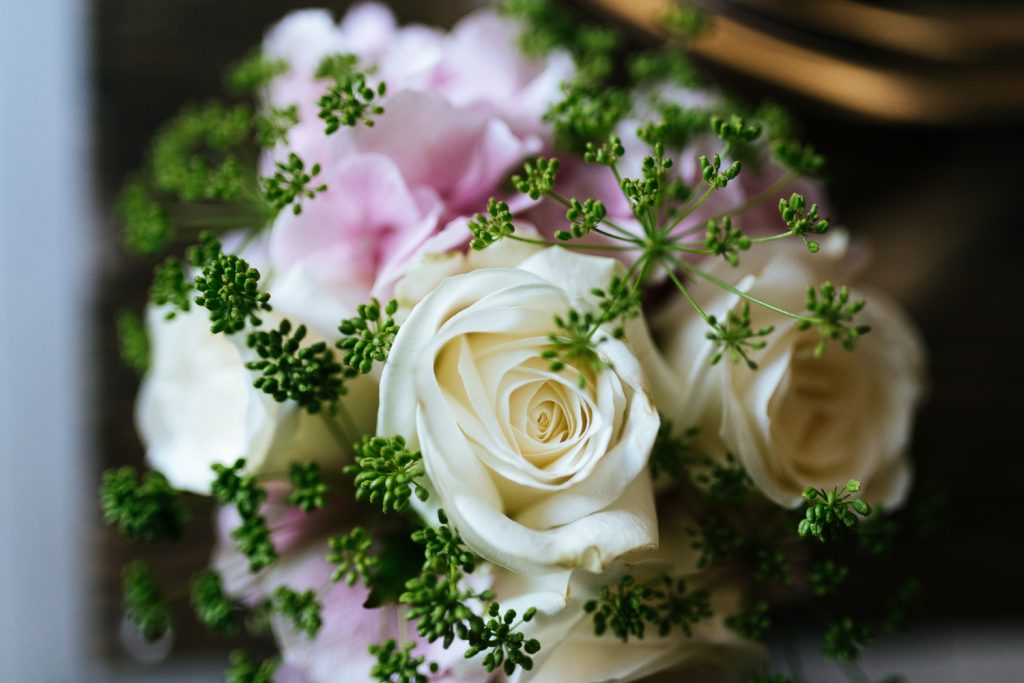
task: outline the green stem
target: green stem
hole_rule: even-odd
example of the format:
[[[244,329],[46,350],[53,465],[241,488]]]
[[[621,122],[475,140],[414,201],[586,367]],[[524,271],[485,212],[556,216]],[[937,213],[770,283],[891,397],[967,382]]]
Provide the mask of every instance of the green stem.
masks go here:
[[[681,210],[679,214],[662,230],[662,235],[668,235],[680,224],[688,217],[694,213],[708,198],[713,192],[716,189],[714,185],[709,184],[708,188],[695,203],[693,203]]]
[[[764,237],[755,238],[751,238],[751,243],[757,244],[775,241],[787,238],[793,236],[792,232],[786,231],[788,232],[780,233],[775,235]]]
[[[745,201],[738,205],[710,218],[709,220],[719,220],[727,216],[733,216],[743,212],[750,208],[759,204],[765,200],[771,195],[776,193],[797,179],[798,175],[792,171],[787,171],[783,176],[759,192],[753,195]]]
[[[742,291],[693,265],[675,257],[669,256],[676,265],[685,270],[706,280],[716,286],[737,296],[787,317],[800,321],[814,323],[819,322],[817,318],[800,315],[781,308],[759,298]]]
[[[711,320],[709,316],[678,278],[672,268],[665,264],[669,277],[691,305],[711,328],[717,330],[717,325]]]
[[[338,424],[329,414],[321,414],[322,418],[332,435],[341,446],[347,449],[351,449],[357,440],[352,435],[357,431],[354,426],[345,408],[339,402],[338,407],[338,414],[344,424]]]
[[[615,237],[615,239],[630,241],[636,241],[635,235],[613,221],[607,219],[603,219],[599,222],[610,228],[620,232],[621,237]],[[571,208],[571,204],[568,199],[556,192],[551,191],[546,194],[565,208]]]
[[[551,247],[555,246],[573,249],[585,250],[612,251],[622,252],[635,250],[635,247],[631,247],[612,245],[606,245],[566,242],[551,242],[531,238],[527,238],[515,235],[510,235],[509,238],[520,242],[547,247]]]

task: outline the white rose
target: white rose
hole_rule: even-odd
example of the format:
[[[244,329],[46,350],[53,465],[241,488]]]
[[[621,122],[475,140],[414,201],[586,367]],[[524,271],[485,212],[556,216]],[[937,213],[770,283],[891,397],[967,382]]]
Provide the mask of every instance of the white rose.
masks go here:
[[[519,573],[554,567],[581,567],[596,572],[623,553],[657,544],[657,532],[652,490],[646,464],[660,422],[648,396],[640,364],[625,342],[609,338],[597,348],[613,366],[579,386],[575,369],[554,373],[541,353],[549,347],[548,334],[555,332],[554,316],[587,306],[590,288],[606,285],[620,266],[612,260],[548,249],[526,259],[517,268],[486,268],[445,279],[415,307],[400,329],[382,374],[377,433],[384,436],[401,435],[422,453],[433,503],[443,508],[468,545],[482,557]]]
[[[741,637],[725,625],[726,617],[741,610],[741,589],[736,577],[717,571],[703,571],[697,568],[698,555],[691,547],[692,539],[687,532],[694,522],[682,509],[673,509],[661,515],[661,546],[655,553],[638,553],[621,561],[604,574],[562,571],[538,576],[518,576],[495,570],[492,586],[504,609],[515,609],[518,614],[531,607],[537,608],[536,618],[520,627],[526,638],[535,638],[542,644],[531,671],[517,670],[510,683],[579,683],[645,680],[729,683],[744,683],[762,667],[766,658],[765,647]],[[625,643],[609,631],[596,636],[593,615],[583,609],[588,601],[599,598],[602,586],[616,586],[626,573],[639,582],[660,581],[665,576],[685,580],[685,591],[709,590],[712,616],[693,623],[690,636],[677,627],[662,637],[654,625],[647,627],[644,639],[631,638]]]
[[[321,415],[311,415],[292,401],[280,403],[252,385],[256,374],[244,365],[258,356],[246,346],[246,333],[211,334],[208,310],[193,304],[188,312],[179,312],[172,320],[165,320],[167,307],[150,307],[146,314],[151,350],[150,368],[142,382],[136,404],[136,424],[150,464],[178,488],[204,494],[208,493],[214,476],[211,466],[215,463],[229,465],[244,456],[247,473],[275,478],[287,478],[289,463],[315,461],[327,466],[339,466],[348,460],[348,448],[342,446]],[[300,272],[283,278],[280,292],[272,290],[271,302],[275,311],[262,315],[264,330],[278,325],[283,314],[297,326],[304,321],[288,314],[315,300],[316,293],[303,284],[306,280]],[[349,395],[342,399],[359,427],[372,432],[377,382],[371,377],[363,377],[349,384]],[[317,327],[314,323],[307,338],[310,343],[317,341]]]
[[[910,484],[910,468],[906,454],[913,416],[924,389],[924,351],[918,334],[898,304],[875,290],[853,288],[850,299],[867,301],[855,323],[869,325],[872,331],[859,339],[852,353],[831,342],[820,359],[812,356],[820,335],[814,328],[800,332],[796,320],[751,303],[751,329],[774,325],[765,349],[753,352],[758,370],[723,360],[711,366],[712,345],[706,338],[708,327],[687,305],[672,309],[657,323],[667,360],[674,369],[681,389],[675,409],[665,413],[679,429],[698,425],[703,445],[713,452],[731,451],[740,459],[757,487],[770,499],[786,507],[798,506],[805,486],[832,488],[854,478],[862,482],[865,499],[892,507],[902,503]],[[838,232],[823,243],[821,253],[811,255],[801,245],[789,242],[757,249],[742,257],[736,270],[719,260],[707,269],[748,294],[794,312],[804,311],[807,286],[830,280],[838,286],[847,283],[850,273],[843,270],[846,236]],[[738,296],[696,281],[691,290],[709,313],[724,321],[727,312],[743,305]]]

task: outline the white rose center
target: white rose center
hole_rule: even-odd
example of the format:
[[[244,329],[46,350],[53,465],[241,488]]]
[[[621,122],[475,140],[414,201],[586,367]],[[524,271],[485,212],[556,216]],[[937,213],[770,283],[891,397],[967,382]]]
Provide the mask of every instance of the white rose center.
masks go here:
[[[580,387],[573,367],[553,373],[550,360],[540,357],[550,342],[542,336],[511,340],[507,334],[469,333],[450,339],[438,352],[435,368],[438,383],[452,409],[458,427],[470,443],[477,458],[487,467],[507,502],[506,512],[511,512],[552,491],[568,485],[591,470],[615,440],[620,425],[624,391],[613,373],[603,373]]]

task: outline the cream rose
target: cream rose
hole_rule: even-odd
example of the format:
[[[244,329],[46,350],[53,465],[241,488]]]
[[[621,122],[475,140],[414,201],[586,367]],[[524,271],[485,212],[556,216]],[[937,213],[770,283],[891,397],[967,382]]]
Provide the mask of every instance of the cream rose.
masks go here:
[[[178,312],[174,318],[166,321],[167,307],[151,307],[146,313],[151,349],[151,366],[142,382],[136,404],[136,425],[151,466],[165,475],[173,486],[201,494],[207,493],[215,475],[210,467],[215,463],[229,464],[244,456],[248,473],[286,478],[290,462],[317,461],[324,465],[341,466],[350,456],[329,429],[323,416],[311,415],[292,401],[280,403],[252,385],[256,375],[244,365],[257,355],[246,347],[245,333],[230,335],[211,333],[208,311],[193,304],[188,312]],[[272,312],[263,315],[264,327],[276,326],[283,315],[297,325],[305,320],[299,313],[322,305],[340,320],[343,312],[311,289],[302,271],[286,273],[271,290]],[[373,431],[377,382],[371,377],[362,377],[349,385],[349,395],[343,398],[356,424],[368,433]],[[307,340],[317,342],[324,326],[313,320]]]
[[[859,339],[852,353],[831,342],[819,359],[812,355],[819,338],[816,329],[799,331],[797,321],[752,303],[750,307],[752,329],[774,325],[765,349],[753,352],[758,370],[723,360],[713,367],[709,361],[713,352],[705,323],[688,308],[674,308],[658,320],[664,352],[678,379],[681,392],[669,417],[681,428],[698,425],[704,446],[712,452],[731,451],[740,459],[757,487],[770,499],[786,507],[797,507],[806,486],[831,488],[852,479],[861,480],[865,499],[891,507],[902,503],[910,483],[910,468],[906,454],[913,416],[924,389],[924,350],[917,332],[899,306],[877,291],[853,288],[850,297],[867,301],[856,322],[871,326],[871,332]],[[806,287],[830,280],[838,285],[848,283],[851,273],[844,271],[845,235],[837,232],[824,242],[820,254],[809,254],[801,245],[789,243],[759,249],[743,256],[736,270],[721,262],[709,266],[710,271],[748,294],[794,312],[804,311]],[[728,311],[743,305],[739,297],[697,281],[691,290],[709,313],[724,320]]]
[[[609,338],[597,347],[612,366],[579,386],[575,369],[553,372],[541,353],[548,348],[556,314],[593,305],[587,298],[592,287],[605,286],[619,267],[613,260],[572,254],[560,249],[545,249],[512,268],[485,268],[445,279],[410,312],[394,342],[381,381],[378,435],[403,435],[411,447],[422,451],[432,503],[443,508],[468,545],[484,558],[518,573],[554,567],[580,567],[597,572],[624,552],[656,545],[657,533],[652,490],[646,464],[659,424],[658,414],[647,395],[643,370],[626,342]]]
[[[535,619],[521,627],[526,638],[536,638],[542,645],[531,671],[517,670],[510,683],[571,683],[645,681],[685,681],[689,683],[746,683],[766,662],[766,650],[760,644],[744,639],[725,625],[725,618],[740,611],[742,596],[738,577],[716,571],[699,570],[691,536],[686,532],[695,523],[680,506],[674,505],[661,515],[661,545],[655,553],[635,553],[617,562],[603,574],[574,571],[555,572],[539,576],[517,576],[494,570],[492,587],[503,607],[521,613],[532,606],[538,610]],[[665,576],[685,580],[686,591],[709,589],[712,616],[693,623],[691,636],[678,627],[662,637],[655,626],[649,626],[643,639],[631,638],[625,643],[610,632],[596,636],[593,616],[583,609],[587,602],[600,596],[601,586],[615,586],[626,573],[639,582],[658,581]]]

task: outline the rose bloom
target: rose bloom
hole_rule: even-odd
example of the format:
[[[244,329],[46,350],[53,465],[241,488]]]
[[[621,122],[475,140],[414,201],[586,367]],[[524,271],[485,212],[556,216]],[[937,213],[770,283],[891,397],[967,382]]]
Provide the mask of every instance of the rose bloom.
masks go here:
[[[670,503],[659,517],[660,547],[655,551],[632,554],[616,562],[602,575],[578,570],[531,576],[514,575],[496,568],[492,586],[504,609],[515,609],[518,614],[531,607],[537,607],[537,617],[520,627],[526,638],[537,638],[541,644],[531,671],[519,670],[510,678],[515,683],[572,683],[646,681],[700,683],[747,683],[767,661],[763,645],[743,638],[724,623],[727,616],[739,612],[742,593],[739,578],[722,570],[699,570],[689,531],[695,521],[678,505]],[[623,576],[629,574],[639,583],[660,581],[665,577],[684,580],[687,593],[705,588],[710,592],[711,617],[696,621],[689,636],[678,626],[662,637],[655,625],[648,625],[643,640],[632,637],[625,643],[609,630],[601,635],[595,634],[594,615],[585,611],[586,602],[599,598],[602,585],[616,587]]]
[[[651,484],[646,464],[660,422],[648,395],[642,366],[626,340],[606,339],[597,348],[612,367],[595,374],[582,367],[586,381],[581,387],[577,367],[554,372],[541,354],[551,346],[547,335],[557,332],[553,318],[593,304],[589,290],[605,286],[621,266],[611,259],[579,255],[556,248],[540,251],[512,268],[484,268],[445,279],[414,307],[397,335],[382,375],[377,433],[384,436],[402,435],[411,448],[422,451],[432,503],[443,508],[468,545],[483,558],[520,573],[559,567],[580,567],[597,572],[623,553],[658,543]]]
[[[266,93],[269,104],[279,107],[299,104],[300,121],[283,144],[266,154],[263,163],[265,176],[290,152],[296,152],[309,167],[318,162],[322,169],[316,180],[328,189],[304,204],[302,214],[281,211],[271,230],[269,258],[276,269],[304,268],[310,281],[336,306],[351,307],[372,295],[387,298],[395,281],[428,240],[442,233],[453,238],[434,249],[442,252],[465,243],[467,233],[448,229],[458,218],[481,210],[511,172],[545,147],[549,133],[540,118],[550,102],[559,96],[559,83],[572,75],[572,59],[559,51],[540,61],[523,57],[517,46],[518,25],[487,9],[464,17],[449,33],[423,26],[398,27],[391,12],[380,4],[359,4],[336,24],[328,11],[306,10],[290,14],[269,31],[262,47],[267,58],[286,60],[290,71],[272,81]],[[371,77],[383,80],[389,87],[381,102],[385,110],[370,127],[362,124],[326,135],[315,104],[330,84],[313,76],[322,58],[339,53],[356,54],[362,68],[377,67]]]
[[[799,506],[804,487],[831,488],[855,478],[863,483],[863,498],[890,507],[902,503],[910,484],[910,466],[906,455],[914,413],[924,390],[924,350],[917,331],[898,305],[876,290],[852,287],[850,300],[864,299],[867,303],[854,322],[871,326],[871,332],[859,339],[852,353],[831,341],[820,359],[812,355],[820,336],[815,328],[799,331],[797,321],[751,302],[751,329],[774,325],[764,350],[751,352],[759,370],[723,358],[716,366],[709,363],[715,349],[707,338],[708,326],[689,306],[678,302],[658,318],[656,328],[679,390],[662,404],[663,413],[679,429],[697,425],[703,447],[713,454],[735,453],[756,485],[770,500],[787,507]],[[851,275],[843,259],[846,249],[846,234],[833,232],[822,244],[820,254],[811,254],[795,240],[761,246],[743,255],[737,269],[718,259],[706,270],[748,294],[794,312],[804,311],[807,286],[829,281],[841,286]],[[744,304],[738,297],[699,280],[691,283],[691,291],[708,313],[721,320]]]

